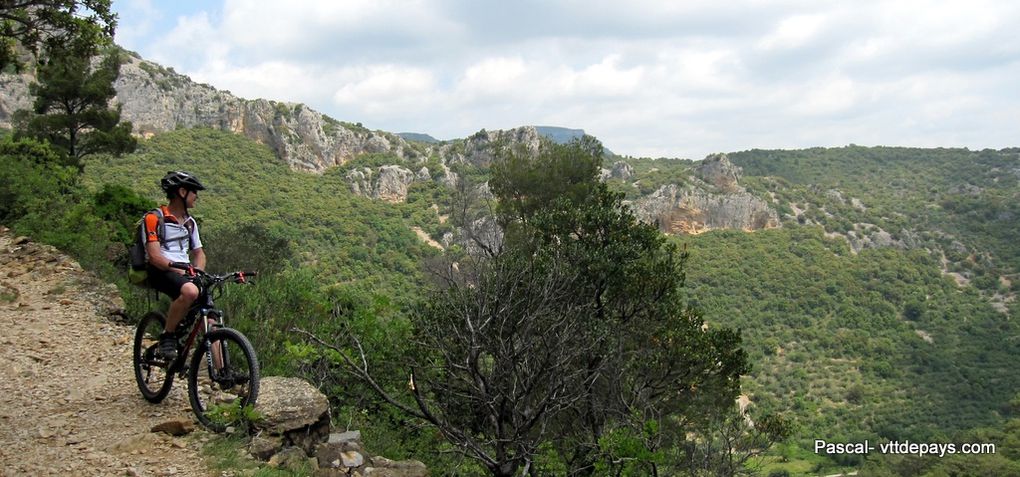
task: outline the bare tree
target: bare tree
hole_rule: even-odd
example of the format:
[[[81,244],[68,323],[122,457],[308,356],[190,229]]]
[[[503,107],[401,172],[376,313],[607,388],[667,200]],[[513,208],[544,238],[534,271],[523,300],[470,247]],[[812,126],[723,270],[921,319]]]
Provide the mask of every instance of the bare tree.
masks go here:
[[[572,294],[578,277],[553,257],[505,255],[442,277],[446,285],[438,297],[420,308],[417,320],[421,361],[410,372],[410,392],[414,404],[402,401],[377,384],[359,342],[353,337],[347,348],[312,337],[318,343],[340,353],[349,369],[372,385],[389,403],[435,426],[451,442],[489,469],[493,476],[526,475],[533,470],[533,460],[541,444],[550,439],[559,415],[589,396],[596,374],[586,366],[592,356],[599,354],[605,344],[589,335],[586,322],[591,314],[590,305]]]

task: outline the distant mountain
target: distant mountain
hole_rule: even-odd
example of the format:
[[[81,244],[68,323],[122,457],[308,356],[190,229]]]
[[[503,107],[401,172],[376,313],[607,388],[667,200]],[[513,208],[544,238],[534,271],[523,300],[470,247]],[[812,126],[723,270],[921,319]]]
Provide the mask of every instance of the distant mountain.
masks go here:
[[[426,143],[431,144],[442,142],[428,134],[421,133],[405,132],[395,134],[407,141],[413,141]]]
[[[588,134],[582,129],[575,129],[552,126],[534,126],[539,134],[558,144],[564,144]],[[605,154],[609,156],[615,156],[615,153],[604,147]]]
[[[126,52],[116,84],[117,94],[116,101],[122,109],[123,118],[133,123],[135,134],[149,137],[182,128],[207,127],[240,134],[270,147],[278,158],[294,169],[320,173],[331,167],[342,165],[363,154],[391,154],[404,161],[418,161],[434,154],[444,159],[474,163],[487,163],[489,158],[483,150],[491,133],[473,134],[462,147],[459,141],[441,141],[425,133],[393,133],[369,129],[358,123],[336,120],[303,104],[259,99],[251,100],[237,97],[229,92],[198,83],[172,69],[143,59],[135,53]],[[32,101],[28,85],[35,79],[29,74],[17,75],[1,74],[0,82],[0,128],[9,128],[15,111],[31,107]],[[525,141],[532,150],[537,137],[544,136],[557,143],[566,143],[585,134],[585,130],[544,126],[535,128],[523,126],[506,131],[506,136],[515,141]],[[476,153],[464,155],[461,148]]]
[[[548,138],[558,144],[564,144],[574,139],[579,138],[586,134],[583,129],[573,129],[561,127],[549,126],[535,126],[535,128],[539,133],[539,134]]]

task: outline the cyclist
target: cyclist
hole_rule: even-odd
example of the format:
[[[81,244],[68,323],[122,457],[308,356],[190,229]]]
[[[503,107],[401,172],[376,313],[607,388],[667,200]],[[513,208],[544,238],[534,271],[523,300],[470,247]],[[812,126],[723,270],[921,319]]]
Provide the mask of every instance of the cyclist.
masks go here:
[[[188,211],[195,206],[198,191],[206,189],[194,175],[183,171],[170,171],[161,180],[161,186],[167,196],[168,204],[160,207],[164,221],[164,235],[161,240],[157,231],[159,220],[156,213],[150,212],[144,216],[149,282],[153,288],[167,295],[173,300],[169,308],[164,329],[160,337],[158,352],[164,358],[171,361],[177,358],[177,346],[174,334],[176,328],[199,295],[199,288],[187,278],[184,271],[168,265],[173,262],[189,263],[199,269],[205,269],[206,259],[199,236],[198,225]]]

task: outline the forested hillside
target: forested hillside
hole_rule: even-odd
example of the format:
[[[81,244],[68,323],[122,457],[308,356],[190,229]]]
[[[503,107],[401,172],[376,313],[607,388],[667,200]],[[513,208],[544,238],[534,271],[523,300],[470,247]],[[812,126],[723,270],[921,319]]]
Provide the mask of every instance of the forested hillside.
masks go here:
[[[946,254],[950,271],[958,272],[986,292],[1010,292],[1013,276],[1020,271],[1020,243],[1017,239],[1017,224],[1020,219],[1020,202],[1016,199],[1020,188],[1020,149],[974,151],[954,149],[868,148],[851,146],[843,148],[790,151],[748,151],[729,155],[732,161],[743,169],[755,189],[775,193],[782,204],[798,204],[804,210],[802,222],[820,223],[830,232],[846,234],[857,224],[868,223],[885,230],[908,248],[925,248]],[[850,204],[850,197],[858,199],[858,203]]]
[[[334,422],[361,431],[374,454],[424,460],[436,475],[692,475],[822,475],[846,472],[875,476],[1020,475],[1020,305],[1020,151],[859,147],[741,151],[693,161],[615,156],[581,130],[523,127],[446,141],[369,130],[360,123],[335,120],[302,104],[234,97],[112,45],[116,17],[105,0],[90,5],[95,17],[74,14],[78,4],[5,6],[0,46],[0,126],[0,162],[0,224],[31,240],[56,246],[103,280],[117,284],[127,306],[117,314],[129,323],[161,302],[126,281],[127,255],[139,216],[165,199],[157,184],[166,171],[190,170],[206,185],[194,210],[212,271],[259,270],[254,286],[226,291],[218,301],[230,323],[251,338],[265,374],[305,377],[329,397]],[[917,456],[818,451],[817,441],[849,443],[991,444],[984,455]],[[16,288],[5,285],[0,301],[18,311]]]
[[[686,292],[690,304],[702,311],[709,326],[740,328],[752,367],[741,391],[759,412],[779,412],[795,424],[795,436],[768,459],[768,472],[814,472],[840,464],[858,467],[866,462],[852,455],[834,459],[810,453],[812,440],[949,440],[968,435],[1008,436],[1007,424],[1020,383],[1011,365],[1020,345],[1015,294],[1017,159],[1012,151],[986,152],[848,148],[801,151],[753,151],[729,154],[744,170],[739,184],[771,203],[783,216],[781,228],[753,231],[719,230],[671,239],[690,252]],[[242,137],[208,129],[184,129],[143,141],[137,153],[118,158],[101,156],[87,162],[79,191],[92,197],[99,214],[127,188],[150,201],[134,206],[141,210],[161,200],[156,181],[169,169],[193,170],[208,186],[196,208],[213,267],[257,268],[271,273],[245,296],[227,295],[239,326],[251,335],[271,372],[308,375],[330,389],[340,414],[365,429],[374,446],[397,457],[417,455],[439,469],[456,467],[469,474],[471,466],[428,454],[444,445],[428,433],[400,431],[403,420],[376,401],[369,390],[321,367],[316,352],[288,330],[295,326],[329,335],[353,330],[366,337],[391,389],[401,388],[400,356],[406,351],[407,311],[428,279],[421,265],[441,253],[414,233],[415,226],[437,240],[457,226],[444,220],[452,211],[454,190],[433,182],[411,184],[406,202],[390,203],[354,195],[345,174],[350,168],[400,162],[399,158],[373,155],[320,175],[292,171],[266,148]],[[626,158],[634,173],[628,181],[608,179],[610,186],[636,200],[664,185],[690,183],[696,162]],[[65,243],[96,260],[119,260],[116,243],[84,245],[59,220],[49,231],[51,243]],[[485,181],[487,169],[454,165],[464,178]],[[879,472],[904,462],[870,458],[867,468]],[[22,218],[22,230],[46,230],[45,221]],[[106,214],[127,231],[134,216]],[[81,215],[84,206],[56,207]],[[889,241],[880,240],[878,231],[889,231]],[[147,306],[137,297],[129,306]]]
[[[692,298],[711,321],[741,328],[756,365],[744,387],[753,403],[793,413],[799,425],[800,448],[808,449],[812,438],[857,442],[866,439],[948,440],[975,426],[1001,426],[1010,413],[1008,404],[1020,388],[1012,364],[1020,338],[1015,301],[1020,250],[1020,156],[1014,151],[850,147],[777,152],[757,150],[727,154],[742,169],[741,186],[774,205],[782,217],[782,229],[752,232],[718,231],[674,238],[692,251],[689,281]],[[689,182],[696,162],[626,158],[635,170],[629,181],[610,181],[634,200],[667,184]],[[860,463],[861,457],[845,456],[843,463]],[[794,473],[807,467],[790,465]]]
[[[156,202],[164,201],[158,180],[169,170],[186,169],[200,177],[209,187],[202,195],[194,212],[199,219],[213,264],[269,271],[287,264],[273,258],[281,254],[263,257],[259,250],[232,251],[247,238],[256,243],[286,242],[286,251],[281,252],[296,266],[312,270],[324,286],[342,283],[355,283],[367,289],[385,289],[397,297],[407,295],[420,277],[419,260],[437,252],[415,235],[410,227],[417,226],[436,233],[440,227],[437,213],[426,204],[420,204],[414,190],[407,204],[391,204],[354,195],[343,178],[335,174],[316,175],[294,171],[276,159],[268,149],[240,136],[210,129],[186,129],[157,136],[146,142],[138,153],[119,158],[104,158],[88,164],[84,178],[86,184],[98,188],[102,183],[123,185]]]

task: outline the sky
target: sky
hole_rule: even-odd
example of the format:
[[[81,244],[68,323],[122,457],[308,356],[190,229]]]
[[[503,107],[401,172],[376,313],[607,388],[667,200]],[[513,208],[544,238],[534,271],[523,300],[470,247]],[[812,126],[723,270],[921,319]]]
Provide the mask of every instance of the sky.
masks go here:
[[[701,158],[715,152],[857,145],[990,148],[1020,147],[1020,2],[1009,0],[922,1],[732,0],[544,0],[503,1],[477,0],[113,0],[119,19],[115,41],[124,47],[196,80],[243,97],[302,103],[331,117],[387,131],[427,133],[439,139],[463,138],[483,129],[508,129],[526,124],[584,129],[616,153],[641,157]]]

